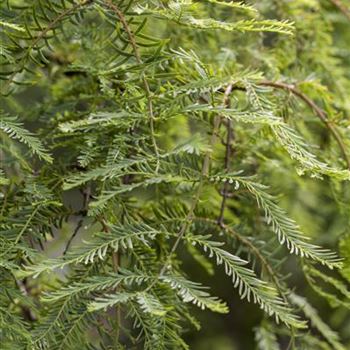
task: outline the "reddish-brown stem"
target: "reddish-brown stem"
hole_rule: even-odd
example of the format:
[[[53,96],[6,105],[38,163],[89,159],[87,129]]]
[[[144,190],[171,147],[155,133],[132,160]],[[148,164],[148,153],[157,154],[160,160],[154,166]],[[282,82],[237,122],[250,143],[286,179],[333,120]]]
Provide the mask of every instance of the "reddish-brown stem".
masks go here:
[[[245,245],[250,248],[250,249],[260,261],[265,271],[269,274],[279,293],[286,303],[288,303],[287,299],[282,291],[279,280],[270,264],[260,252],[258,248],[248,239],[241,235],[233,229],[223,223],[219,223],[212,219],[201,217],[196,216],[193,220],[203,221],[207,222],[213,225],[217,225],[223,230],[230,235]]]
[[[274,82],[265,80],[260,82],[259,85],[272,87],[278,89],[282,89],[290,92],[299,98],[307,104],[314,112],[317,116],[324,124],[329,130],[335,139],[338,144],[343,156],[349,170],[350,170],[350,158],[347,153],[345,144],[343,142],[341,137],[336,128],[328,118],[326,112],[321,108],[311,99],[305,94],[298,90],[294,85],[288,84],[281,82]]]
[[[115,308],[115,341],[118,346],[121,318],[120,312],[120,309],[117,305]],[[119,258],[120,260],[119,254],[113,250],[112,255],[112,264],[113,270],[116,274],[117,273],[119,268],[120,263]],[[110,232],[110,228],[103,217],[100,217],[96,220],[101,224],[103,232],[108,233]],[[116,287],[114,291],[114,292],[118,293],[118,287]]]
[[[114,4],[110,1],[106,1],[105,3],[108,8],[113,11],[120,21],[128,37],[130,43],[132,47],[136,61],[140,65],[143,63],[136,41],[134,34],[129,25],[122,11]],[[158,173],[159,163],[159,152],[154,133],[154,122],[155,118],[153,108],[152,95],[150,87],[148,82],[144,74],[142,72],[142,80],[147,100],[148,108],[151,137],[154,150],[157,157],[157,167],[156,169]]]
[[[194,218],[194,212],[198,204],[206,176],[208,175],[211,156],[211,149],[206,152],[202,165],[200,180],[196,193],[192,201],[191,206],[188,212],[184,222],[179,231],[176,239],[168,255],[168,257],[159,272],[159,276],[163,275],[168,267],[168,265],[172,256],[175,252],[180,242]],[[210,149],[214,146],[222,119],[220,115],[216,115],[214,119],[212,132],[210,142]],[[225,105],[230,94],[232,90],[232,85],[229,85],[225,91],[224,97],[224,101],[223,105]],[[147,288],[149,289],[154,285],[152,284]]]
[[[54,29],[57,24],[61,22],[64,18],[72,13],[81,7],[85,6],[92,2],[92,0],[87,0],[76,4],[70,8],[64,11],[56,17],[53,21],[48,24],[46,28],[41,31],[38,35],[32,42],[28,48],[26,54],[23,59],[20,63],[20,68],[12,73],[3,86],[2,89],[5,93],[7,89],[13,81],[16,75],[25,68],[25,66],[31,50],[38,44],[40,40],[44,38],[48,32]]]
[[[346,16],[349,21],[350,19],[350,9],[346,6],[343,4],[341,0],[330,0],[331,3],[336,7]]]
[[[225,171],[228,172],[230,167],[230,161],[232,154],[232,144],[234,137],[234,135],[232,125],[232,121],[229,119],[226,124],[227,133],[226,140],[225,163],[224,168],[225,166]],[[219,217],[218,218],[218,225],[222,225],[224,221],[224,214],[226,203],[226,201],[229,195],[228,193],[229,191],[229,184],[225,182],[222,195],[222,199]],[[232,85],[229,85],[225,92],[224,101],[223,105],[226,107],[230,107],[230,103],[229,96],[232,91]]]

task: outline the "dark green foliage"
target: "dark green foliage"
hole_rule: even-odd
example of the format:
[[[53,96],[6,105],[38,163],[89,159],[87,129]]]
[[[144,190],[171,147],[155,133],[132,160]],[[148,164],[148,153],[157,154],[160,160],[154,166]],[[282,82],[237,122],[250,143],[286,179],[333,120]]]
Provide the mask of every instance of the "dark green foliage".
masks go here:
[[[0,248],[0,333],[2,349],[188,349],[187,335],[200,328],[198,309],[221,314],[230,313],[231,299],[223,296],[235,296],[235,308],[245,310],[249,301],[256,312],[255,340],[237,341],[237,349],[347,349],[350,334],[343,330],[350,318],[350,242],[349,238],[350,210],[350,50],[349,10],[345,1],[262,1],[118,0],[10,0],[1,2],[1,42],[0,187]],[[220,294],[213,281],[223,275],[231,284],[228,292],[223,288],[220,296],[213,296],[200,276]],[[326,303],[333,320],[323,319],[322,302]]]

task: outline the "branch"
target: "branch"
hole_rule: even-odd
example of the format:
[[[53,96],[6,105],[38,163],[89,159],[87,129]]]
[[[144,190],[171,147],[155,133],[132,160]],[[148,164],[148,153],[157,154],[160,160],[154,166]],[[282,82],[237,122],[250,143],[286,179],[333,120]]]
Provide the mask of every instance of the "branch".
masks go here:
[[[91,189],[89,185],[84,192],[83,190],[83,195],[84,197],[83,202],[83,206],[81,211],[81,217],[78,222],[78,223],[71,236],[67,242],[63,255],[65,255],[70,247],[71,244],[74,239],[78,233],[83,224],[85,218],[87,214],[88,210],[89,201],[91,196]]]
[[[12,73],[2,88],[3,91],[6,92],[6,90],[9,86],[14,80],[15,76],[24,69],[29,56],[31,50],[38,44],[40,40],[44,38],[47,33],[51,30],[54,29],[57,24],[67,16],[72,13],[78,9],[87,5],[94,0],[86,0],[82,1],[67,9],[60,14],[49,23],[46,28],[41,31],[38,35],[32,42],[27,49],[26,54],[23,59],[19,64],[22,64],[20,68]]]
[[[208,223],[219,228],[223,230],[232,237],[236,238],[238,240],[249,248],[261,262],[262,267],[269,276],[270,276],[271,280],[274,284],[280,295],[283,299],[285,303],[290,305],[290,302],[283,291],[283,287],[281,286],[279,277],[276,274],[274,270],[268,261],[254,244],[248,239],[240,234],[232,228],[227,225],[223,223],[221,224],[216,220],[204,217],[196,216],[193,217],[193,221],[200,221]],[[294,328],[292,328],[292,332],[291,341],[293,341],[294,337]]]
[[[211,155],[211,150],[215,143],[220,125],[221,121],[221,115],[215,115],[213,129],[210,141],[210,145],[209,149],[206,153],[203,161],[199,184],[196,193],[184,222],[177,235],[177,238],[170,251],[168,257],[165,262],[159,273],[160,278],[165,272],[167,268],[172,256],[176,250],[180,242],[194,218],[194,211],[199,201],[203,186],[204,182],[204,178],[208,175]],[[229,95],[232,89],[232,85],[229,85],[226,89],[224,96],[224,104],[226,103]],[[153,282],[147,289],[148,290],[152,288],[154,284]]]
[[[317,116],[325,125],[329,130],[334,137],[340,148],[347,166],[350,171],[350,158],[347,153],[345,144],[343,142],[341,137],[336,128],[329,120],[325,111],[319,107],[316,103],[305,94],[298,90],[294,85],[288,84],[281,82],[274,82],[265,80],[259,83],[259,85],[273,87],[273,88],[286,90],[298,97],[306,103],[314,112]]]
[[[233,120],[229,119],[226,124],[227,132],[226,144],[225,161],[225,171],[229,173],[230,165],[230,159],[232,155],[232,144],[234,137],[234,135],[232,125],[232,121]],[[226,199],[227,199],[229,195],[228,190],[229,192],[229,184],[225,182],[222,194],[222,200],[219,217],[218,218],[218,222],[220,226],[223,225],[225,207],[226,203]],[[229,98],[229,96],[232,91],[232,84],[230,84],[226,90],[225,92],[224,99],[224,103],[223,103],[225,107],[229,107],[230,103]]]
[[[129,26],[124,14],[117,6],[110,1],[105,1],[105,5],[114,12],[119,19],[128,37],[133,50],[136,61],[140,66],[143,63],[139,51],[134,34]],[[154,132],[154,123],[155,117],[154,117],[152,97],[151,90],[148,82],[143,72],[142,75],[142,79],[146,96],[148,103],[148,109],[150,126],[151,136],[153,146],[155,153],[157,157],[157,163],[156,172],[158,172],[159,164],[159,152],[157,144],[155,139]]]
[[[343,1],[337,0],[328,0],[336,7],[346,16],[349,21],[350,19],[350,10],[341,2]]]
[[[78,233],[83,224],[84,218],[84,216],[82,216],[81,219],[79,219],[78,223],[73,232],[71,236],[67,242],[66,246],[63,252],[63,256],[64,254],[65,256],[69,249],[71,244]]]
[[[20,307],[22,311],[24,319],[32,322],[37,321],[37,318],[35,314],[29,307],[24,305],[20,305]],[[15,280],[17,285],[21,292],[26,298],[30,298],[29,292],[27,284],[27,279],[25,279],[22,281],[16,279],[14,275],[13,277]],[[15,303],[16,303],[14,299],[13,301]]]
[[[120,330],[121,320],[120,309],[118,305],[116,305],[114,309],[115,311],[115,342],[117,346],[119,344]],[[112,265],[114,273],[117,273],[120,265],[120,257],[118,253],[114,251],[112,253]],[[110,228],[103,217],[100,217],[96,220],[101,224],[102,228],[102,231],[106,233],[110,233]],[[114,291],[117,295],[118,292],[118,286],[114,289]]]
[[[260,252],[258,248],[248,239],[241,235],[233,229],[223,223],[220,223],[212,219],[200,217],[196,217],[195,220],[204,221],[210,224],[218,226],[227,233],[238,240],[249,248],[261,262],[262,266],[269,275],[271,279],[275,285],[279,293],[286,303],[289,303],[282,290],[279,279],[275,272],[269,263],[266,259]]]

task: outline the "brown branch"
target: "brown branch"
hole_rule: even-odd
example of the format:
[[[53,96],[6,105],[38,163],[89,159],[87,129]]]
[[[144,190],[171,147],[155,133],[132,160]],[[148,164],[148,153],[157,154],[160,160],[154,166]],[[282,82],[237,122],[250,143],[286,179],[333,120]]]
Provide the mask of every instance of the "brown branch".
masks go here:
[[[140,66],[143,63],[136,41],[134,34],[127,21],[125,16],[118,6],[117,6],[110,1],[105,1],[105,5],[112,11],[113,11],[120,21],[128,37],[133,50],[136,61]],[[143,72],[142,74],[142,79],[147,100],[148,109],[150,126],[151,136],[153,146],[157,159],[157,163],[156,172],[158,172],[159,164],[159,153],[157,144],[155,139],[154,132],[154,119],[153,104],[151,95],[151,90],[148,82]],[[120,328],[121,318],[120,313],[120,309],[118,306],[115,308],[116,314],[116,343],[118,343]],[[112,264],[114,272],[117,273],[120,265],[120,255],[116,252],[113,251],[112,256]],[[105,232],[109,232],[109,228],[103,218],[100,221],[102,225]],[[126,183],[130,180],[124,178],[124,183]],[[115,291],[116,293],[118,290],[118,286]]]
[[[121,316],[120,307],[117,305],[115,308],[115,343],[118,345],[120,334]],[[113,251],[112,254],[112,262],[113,270],[116,274],[118,272],[120,264],[120,256],[117,252]],[[118,293],[119,290],[118,285],[113,292]]]
[[[279,282],[279,279],[270,264],[260,252],[258,248],[247,239],[239,234],[234,230],[226,225],[223,224],[219,226],[251,249],[261,262],[262,265],[266,272],[269,274],[279,293],[286,303],[288,303],[288,301],[283,292]]]
[[[112,257],[112,264],[114,272],[117,272],[119,267],[119,260],[118,253],[117,253],[114,251],[113,250]],[[102,228],[102,231],[106,233],[110,233],[110,228],[103,217],[100,217],[96,220],[101,224]]]
[[[37,317],[35,314],[28,306],[19,304],[23,315],[23,318],[27,321],[28,321],[32,322],[37,321]],[[13,277],[15,280],[17,285],[21,292],[27,299],[30,298],[30,291],[27,285],[27,280],[26,278],[22,281],[16,279],[14,275]],[[13,300],[14,303],[17,303],[15,302],[17,301]]]
[[[89,201],[91,197],[91,187],[89,186],[88,185],[85,191],[83,191],[83,203],[81,211],[80,209],[81,216],[71,236],[67,242],[64,250],[63,255],[65,255],[69,249],[74,239],[78,233],[81,228],[83,224],[88,211]]]
[[[219,223],[219,222],[212,219],[201,217],[195,217],[194,220],[203,221],[207,222],[213,225],[219,226],[222,229],[227,233],[234,237],[249,248],[261,262],[262,266],[268,274],[269,274],[279,293],[286,303],[289,303],[283,292],[279,282],[279,278],[278,277],[269,263],[265,258],[260,252],[258,248],[248,239],[241,235],[233,229],[223,223]]]
[[[346,16],[349,21],[350,19],[350,9],[339,0],[328,0],[336,7]]]
[[[129,25],[122,11],[114,4],[110,1],[105,1],[106,6],[113,11],[120,21],[128,37],[133,50],[136,61],[140,66],[143,63],[136,41],[134,34]],[[149,119],[151,135],[152,142],[155,153],[157,157],[157,165],[156,172],[158,172],[159,164],[159,152],[157,144],[155,138],[154,126],[154,122],[155,118],[153,108],[152,95],[150,87],[144,73],[142,73],[142,79],[147,100],[148,106]]]
[[[94,0],[86,0],[76,4],[70,8],[64,11],[55,18],[48,24],[46,28],[41,31],[38,35],[32,42],[27,49],[27,52],[22,61],[18,63],[22,66],[19,69],[14,71],[10,76],[4,85],[3,84],[2,90],[5,91],[13,81],[16,75],[24,69],[27,61],[30,55],[30,51],[38,44],[41,39],[43,39],[48,32],[55,28],[56,25],[67,16],[78,9],[91,3]]]
[[[233,149],[232,148],[232,143],[234,138],[234,134],[232,126],[232,120],[228,119],[226,124],[227,132],[225,158],[225,171],[228,172],[230,167],[230,161],[232,154]],[[224,220],[224,213],[227,199],[229,195],[229,184],[225,182],[222,194],[222,199],[219,217],[218,216],[218,221],[219,225],[222,225]],[[230,106],[229,96],[232,91],[232,84],[230,84],[225,92],[224,101],[223,105],[226,107]]]
[[[120,326],[121,320],[120,309],[118,305],[114,308],[115,312],[115,341],[118,346],[119,337],[120,333]],[[120,265],[120,258],[118,253],[114,251],[112,253],[112,258],[111,256],[113,270],[116,274],[117,273]],[[102,231],[106,233],[110,233],[110,228],[103,217],[98,217],[97,220],[101,225],[102,227]],[[114,290],[115,293],[119,292],[118,291],[118,285]]]
[[[328,118],[326,112],[321,108],[311,99],[305,94],[298,90],[294,85],[288,84],[281,82],[274,82],[265,80],[259,83],[259,85],[273,87],[273,88],[285,90],[290,92],[301,99],[303,101],[312,109],[317,116],[324,124],[329,130],[335,139],[338,144],[345,161],[349,170],[350,170],[350,158],[347,153],[345,144],[344,144],[340,135],[336,128]]]
[[[8,200],[8,196],[9,196],[12,185],[12,183],[11,181],[7,189],[4,193],[4,196],[2,206],[0,212],[0,219],[4,218],[3,217],[3,215],[5,211],[5,209],[7,205]]]
[[[165,272],[168,266],[170,260],[172,256],[175,252],[182,238],[186,232],[189,226],[192,222],[194,215],[194,211],[198,203],[203,186],[204,182],[204,178],[208,175],[210,161],[210,157],[211,151],[208,151],[205,156],[202,166],[200,182],[190,208],[186,217],[185,221],[177,235],[177,238],[171,249],[169,253],[168,258],[163,266],[160,271],[159,276],[162,276]],[[214,120],[213,132],[212,135],[210,145],[213,146],[215,142],[216,137],[216,133],[219,128],[221,118],[217,115]]]
[[[84,216],[82,216],[81,219],[79,219],[78,223],[75,228],[71,236],[68,241],[67,240],[66,246],[63,252],[63,255],[66,255],[71,245],[71,244],[81,228],[83,224],[84,218]]]
[[[191,206],[187,214],[183,224],[178,233],[175,241],[168,255],[168,257],[159,272],[159,276],[162,276],[165,272],[167,268],[172,256],[175,252],[180,242],[194,218],[194,211],[198,204],[206,176],[208,175],[211,156],[211,150],[215,143],[220,125],[221,121],[221,115],[216,115],[214,119],[213,128],[211,137],[210,142],[210,149],[206,153],[203,161],[199,184],[195,195],[192,201]],[[224,103],[225,103],[232,89],[232,85],[229,85],[226,89],[224,97]],[[151,289],[155,283],[154,281],[146,290]]]
[[[117,252],[113,251],[112,256],[112,264],[114,272],[118,272],[118,269],[120,264],[119,260],[119,256]],[[102,228],[102,231],[106,233],[108,233],[110,232],[110,228],[105,221],[106,220],[102,217],[101,217],[96,220],[101,224]]]

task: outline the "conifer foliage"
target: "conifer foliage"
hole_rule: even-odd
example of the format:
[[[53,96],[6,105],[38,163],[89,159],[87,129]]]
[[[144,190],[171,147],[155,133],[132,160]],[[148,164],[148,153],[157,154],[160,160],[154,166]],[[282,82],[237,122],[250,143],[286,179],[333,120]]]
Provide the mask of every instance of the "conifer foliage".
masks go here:
[[[253,303],[260,320],[255,329],[255,344],[258,349],[346,349],[350,336],[342,333],[342,324],[349,320],[350,291],[349,269],[350,171],[350,50],[350,5],[345,1],[314,0],[310,1],[137,0],[8,0],[1,2],[1,36],[0,187],[0,263],[1,279],[0,302],[0,336],[3,349],[190,349],[185,335],[200,327],[196,317],[200,312],[229,313],[231,302],[210,292],[210,276],[223,275],[231,284],[231,297],[242,300],[235,308],[245,307],[246,302]],[[310,285],[313,300],[328,302],[330,307],[343,309],[338,329],[333,329],[308,299],[293,274]],[[314,213],[315,221],[332,211],[339,223],[328,232],[317,231],[306,211]],[[208,275],[207,286],[192,270],[194,263]],[[329,210],[320,203],[333,204]]]

